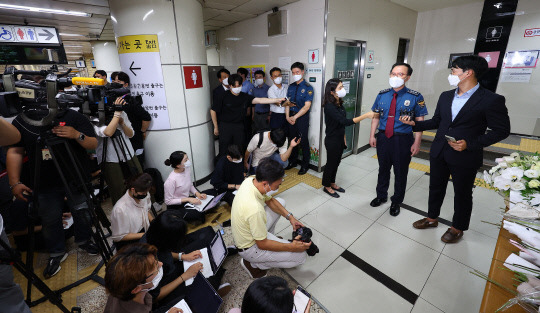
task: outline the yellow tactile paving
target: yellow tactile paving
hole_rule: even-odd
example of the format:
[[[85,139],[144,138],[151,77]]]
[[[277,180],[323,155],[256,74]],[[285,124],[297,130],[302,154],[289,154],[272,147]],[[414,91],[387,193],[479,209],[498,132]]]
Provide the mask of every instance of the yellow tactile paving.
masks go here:
[[[538,151],[540,151],[540,140],[524,138],[520,138],[520,144],[518,145],[509,144],[505,143],[497,143],[492,145],[492,147],[502,148],[504,149],[534,153]],[[436,133],[434,132],[425,131],[424,130],[423,135],[430,137],[434,137]]]

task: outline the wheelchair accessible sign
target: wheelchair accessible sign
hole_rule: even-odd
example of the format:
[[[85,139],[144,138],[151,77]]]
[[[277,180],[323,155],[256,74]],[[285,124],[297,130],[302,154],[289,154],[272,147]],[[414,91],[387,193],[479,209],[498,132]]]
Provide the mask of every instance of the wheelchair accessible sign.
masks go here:
[[[53,27],[22,26],[18,25],[0,25],[0,42],[9,43],[26,43],[49,44],[54,44],[59,45],[59,40],[57,30]]]
[[[120,63],[123,72],[127,73],[130,78],[130,90],[132,96],[141,95],[143,102],[142,106],[150,113],[152,120],[149,130],[165,130],[170,129],[170,122],[161,63],[158,40],[158,35],[131,35],[129,36],[122,36],[117,38]]]

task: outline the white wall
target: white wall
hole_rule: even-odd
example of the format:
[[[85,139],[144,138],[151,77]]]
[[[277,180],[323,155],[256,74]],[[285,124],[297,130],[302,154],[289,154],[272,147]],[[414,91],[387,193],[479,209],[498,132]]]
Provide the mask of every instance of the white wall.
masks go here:
[[[529,83],[515,83],[499,82],[496,92],[506,96],[506,104],[508,108],[511,121],[511,132],[521,134],[540,136],[540,107],[537,102],[540,97],[540,63],[534,70]],[[531,50],[536,50],[540,49],[540,36],[534,37],[524,37],[525,29],[536,28],[540,27],[540,6],[538,0],[519,0],[518,5],[506,51]]]
[[[206,50],[207,60],[208,66],[219,66],[220,64],[219,52],[214,45],[211,47],[207,47]]]
[[[399,38],[410,38],[409,60],[411,55],[417,17],[417,12],[393,3],[388,0],[330,0],[329,5],[326,62],[326,81],[333,77],[334,70],[335,38],[365,41],[367,46],[365,50],[374,50],[375,63],[368,64],[376,66],[374,70],[365,70],[361,105],[362,113],[369,111],[379,91],[388,88],[388,75],[392,66],[396,61]],[[368,144],[371,121],[367,120],[360,123],[360,132],[358,140],[359,147]],[[371,78],[367,79],[367,74],[371,74]],[[323,166],[326,159],[323,157]]]
[[[309,136],[310,146],[319,149],[319,138],[322,83],[322,75],[308,75],[307,67],[322,67],[322,56],[324,21],[324,0],[303,0],[281,7],[280,10],[288,10],[288,34],[268,37],[267,32],[267,14],[263,14],[255,18],[240,22],[218,30],[218,42],[220,63],[234,73],[239,66],[246,65],[255,65],[262,64],[266,65],[267,84],[271,84],[269,77],[269,71],[273,66],[279,66],[279,57],[291,57],[291,62],[300,61],[306,65],[306,79],[311,76],[316,77],[316,83],[311,83],[315,90],[314,100],[311,107]],[[319,64],[308,64],[308,49],[319,49],[320,59]],[[238,38],[241,40],[227,40],[227,38]]]
[[[420,92],[424,97],[429,113],[428,117],[433,115],[440,93],[453,88],[448,83],[447,77],[449,73],[448,64],[450,53],[472,53],[474,49],[483,6],[483,1],[474,3],[419,13],[416,28],[416,32],[412,56],[410,63],[414,70],[413,74],[409,82],[409,87]]]

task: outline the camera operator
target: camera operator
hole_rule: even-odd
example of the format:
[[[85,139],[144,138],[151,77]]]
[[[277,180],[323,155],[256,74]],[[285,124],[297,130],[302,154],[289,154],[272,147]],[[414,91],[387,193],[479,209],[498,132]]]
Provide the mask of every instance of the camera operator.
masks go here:
[[[135,155],[136,155],[142,168],[144,168],[144,146],[143,142],[146,138],[146,132],[149,126],[150,126],[151,118],[150,114],[143,108],[141,104],[133,102],[126,105],[124,109],[132,125],[135,134],[130,139],[132,145],[135,151]],[[125,72],[119,72],[113,82],[120,84],[129,91],[130,78]]]
[[[18,312],[31,313],[31,312],[25,301],[19,285],[15,284],[12,269],[9,264],[0,263],[0,291],[0,303],[2,303],[2,308],[3,312],[12,313]],[[18,130],[4,119],[0,118],[0,139],[0,146],[7,146],[16,143],[20,140],[21,136]],[[3,225],[2,217],[0,214],[0,234],[1,238],[5,243],[9,244]],[[0,255],[3,257],[4,251],[0,246]]]
[[[45,278],[49,278],[57,273],[61,269],[60,263],[66,259],[64,232],[62,220],[64,201],[67,194],[60,175],[52,159],[46,156],[50,154],[49,147],[39,145],[37,137],[44,136],[51,126],[36,126],[28,124],[19,114],[12,123],[21,133],[21,140],[16,144],[8,149],[7,158],[7,165],[10,187],[14,196],[18,199],[25,201],[30,201],[33,187],[33,178],[29,178],[28,181],[21,181],[21,171],[25,152],[29,159],[30,173],[35,173],[35,157],[42,157],[40,172],[39,191],[38,195],[39,209],[37,213],[42,221],[42,231],[50,256],[43,274]],[[88,156],[87,151],[97,148],[97,140],[91,124],[85,116],[75,111],[67,109],[59,112],[56,116],[57,126],[52,128],[52,133],[58,137],[67,139],[73,153],[74,158],[87,169]],[[87,207],[86,198],[82,190],[73,190],[72,197],[68,197],[68,205],[73,215],[75,226],[75,241],[79,246],[90,254],[98,254],[97,247],[90,241],[91,229],[88,223],[88,217],[83,215],[86,211],[80,209]],[[60,162],[68,152],[64,147],[60,146],[56,151],[60,167],[64,167],[67,165]],[[61,168],[69,184],[74,183],[73,168]],[[82,174],[89,176],[88,172]],[[42,149],[36,153],[36,149]]]
[[[124,111],[116,111],[108,125],[98,126],[94,125],[94,129],[98,137],[98,145],[96,151],[98,163],[102,163],[104,148],[104,138],[108,138],[107,143],[107,149],[105,159],[105,164],[102,164],[102,169],[105,180],[108,186],[109,192],[113,206],[125,194],[125,187],[124,183],[126,179],[135,174],[142,173],[141,167],[136,157],[134,157],[134,150],[128,138],[133,137],[134,133],[129,119],[127,115]],[[115,100],[114,105],[116,106],[120,105],[125,106],[126,102],[121,96]]]
[[[259,278],[265,276],[268,269],[273,268],[291,268],[303,264],[307,256],[306,252],[310,247],[312,243],[301,242],[298,235],[292,242],[279,238],[273,234],[278,219],[281,215],[290,222],[294,230],[304,227],[293,215],[285,209],[284,200],[272,198],[271,194],[277,191],[283,180],[284,170],[280,163],[269,158],[264,158],[258,165],[255,176],[247,177],[240,187],[232,205],[231,225],[234,242],[242,258],[240,264],[252,278]]]

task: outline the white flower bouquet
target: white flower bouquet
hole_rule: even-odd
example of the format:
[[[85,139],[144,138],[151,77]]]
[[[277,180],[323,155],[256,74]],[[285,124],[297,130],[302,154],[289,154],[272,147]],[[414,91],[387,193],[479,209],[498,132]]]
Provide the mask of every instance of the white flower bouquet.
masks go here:
[[[493,187],[502,195],[509,200],[509,209],[506,214],[508,215],[526,219],[540,219],[540,157],[538,153],[529,155],[525,155],[520,152],[514,152],[511,155],[496,159],[497,165],[493,167],[488,171],[484,171],[484,178],[485,182]]]

